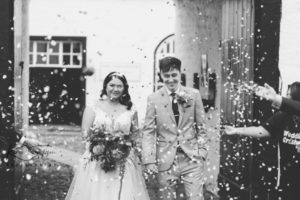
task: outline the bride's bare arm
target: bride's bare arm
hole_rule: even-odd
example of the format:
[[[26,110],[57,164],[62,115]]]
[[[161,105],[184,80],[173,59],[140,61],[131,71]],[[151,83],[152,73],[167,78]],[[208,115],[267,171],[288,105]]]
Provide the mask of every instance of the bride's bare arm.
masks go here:
[[[93,109],[89,107],[86,107],[83,114],[82,123],[81,129],[83,137],[86,137],[88,134],[93,124],[95,117],[95,113]]]

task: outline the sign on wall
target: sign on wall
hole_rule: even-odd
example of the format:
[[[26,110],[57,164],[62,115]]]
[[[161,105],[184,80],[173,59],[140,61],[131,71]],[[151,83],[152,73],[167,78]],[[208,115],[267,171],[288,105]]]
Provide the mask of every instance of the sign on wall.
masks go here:
[[[118,62],[107,62],[105,63],[100,63],[100,71],[99,76],[100,74],[100,80],[103,81],[107,75],[108,74],[113,71],[122,73],[123,74],[124,74],[127,79],[128,82],[137,82],[141,81],[141,65],[139,64],[130,63],[124,62],[126,63]]]

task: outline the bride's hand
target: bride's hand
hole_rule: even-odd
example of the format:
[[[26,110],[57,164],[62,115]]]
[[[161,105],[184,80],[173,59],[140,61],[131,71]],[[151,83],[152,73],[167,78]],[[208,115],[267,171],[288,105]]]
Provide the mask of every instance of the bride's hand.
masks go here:
[[[156,164],[146,164],[146,166],[145,166],[147,171],[149,171],[151,173],[158,173],[158,169]]]

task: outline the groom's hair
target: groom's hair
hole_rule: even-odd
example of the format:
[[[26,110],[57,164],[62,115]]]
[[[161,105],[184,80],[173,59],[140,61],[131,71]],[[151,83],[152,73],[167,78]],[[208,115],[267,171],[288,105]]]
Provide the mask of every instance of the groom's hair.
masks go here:
[[[159,60],[159,68],[161,72],[167,72],[173,69],[177,69],[177,70],[181,71],[181,62],[178,58],[174,57],[172,57],[168,56],[170,57],[165,57]]]
[[[300,101],[300,82],[293,82],[290,87],[290,93],[291,99],[298,101]]]

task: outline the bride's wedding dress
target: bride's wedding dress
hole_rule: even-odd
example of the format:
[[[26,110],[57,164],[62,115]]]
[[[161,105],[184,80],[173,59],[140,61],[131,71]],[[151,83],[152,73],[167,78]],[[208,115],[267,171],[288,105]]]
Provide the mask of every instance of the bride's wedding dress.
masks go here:
[[[120,176],[120,169],[118,168],[114,171],[105,172],[100,166],[100,161],[89,161],[90,154],[87,147],[87,149],[83,155],[77,168],[72,182],[67,195],[66,200],[149,200],[149,198],[142,173],[142,167],[139,158],[135,154],[133,149],[127,159],[125,165],[125,171],[123,176]],[[99,107],[94,108],[95,114],[94,126],[99,126],[110,127],[115,131],[120,131],[126,134],[130,134],[130,130],[133,122],[134,111],[128,110],[114,118],[110,116]]]

